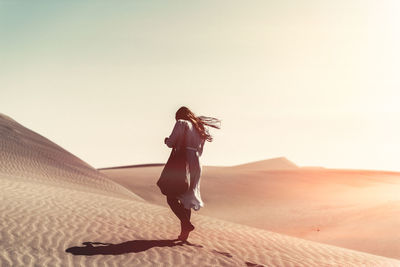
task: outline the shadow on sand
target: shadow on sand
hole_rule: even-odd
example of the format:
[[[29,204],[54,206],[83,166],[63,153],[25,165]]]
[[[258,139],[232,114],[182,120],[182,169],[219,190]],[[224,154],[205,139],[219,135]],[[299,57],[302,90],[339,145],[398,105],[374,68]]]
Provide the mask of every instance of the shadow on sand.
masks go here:
[[[129,241],[118,244],[107,243],[97,242],[84,242],[82,247],[77,246],[66,249],[65,251],[74,255],[119,255],[129,253],[135,253],[142,252],[154,247],[166,247],[181,246],[186,245],[201,248],[204,246],[191,243],[187,241],[181,241],[177,239],[172,240],[137,240]],[[219,254],[229,258],[233,257],[230,253],[226,252],[221,252],[216,250],[212,250],[211,252]],[[246,261],[245,264],[248,266],[261,267],[265,267],[262,265]]]
[[[187,245],[198,247],[203,247],[201,246],[192,244],[186,241],[184,242],[176,239],[174,240],[137,240],[129,241],[118,244],[105,243],[97,242],[87,242],[81,243],[85,246],[81,247],[70,247],[65,251],[74,255],[118,255],[128,253],[136,253],[144,251],[154,247],[169,247]]]

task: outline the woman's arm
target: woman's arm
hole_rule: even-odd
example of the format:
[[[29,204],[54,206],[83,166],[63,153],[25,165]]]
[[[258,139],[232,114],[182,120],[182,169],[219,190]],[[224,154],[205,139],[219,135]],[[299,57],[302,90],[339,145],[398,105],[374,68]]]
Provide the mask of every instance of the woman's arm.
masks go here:
[[[184,128],[185,126],[183,121],[182,120],[178,120],[175,124],[175,125],[171,134],[168,138],[165,138],[164,142],[167,146],[171,148],[176,147],[177,143],[181,136]]]
[[[200,146],[198,150],[198,155],[201,156],[202,155],[204,146],[205,140],[202,140]]]

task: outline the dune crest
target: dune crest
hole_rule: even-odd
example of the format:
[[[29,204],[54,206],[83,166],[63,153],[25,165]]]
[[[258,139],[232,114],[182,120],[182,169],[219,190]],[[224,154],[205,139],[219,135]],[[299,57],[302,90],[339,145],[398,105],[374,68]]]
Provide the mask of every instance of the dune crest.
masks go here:
[[[0,176],[15,180],[16,179],[27,181],[45,183],[59,186],[63,186],[91,192],[99,192],[104,191],[108,194],[113,193],[117,196],[122,197],[122,196],[140,199],[138,196],[111,180],[83,161],[46,138],[28,129],[6,115],[0,114]]]
[[[284,157],[277,157],[279,158],[274,158],[263,160],[248,163],[232,166],[232,168],[248,169],[257,170],[294,170],[299,168],[298,166]]]

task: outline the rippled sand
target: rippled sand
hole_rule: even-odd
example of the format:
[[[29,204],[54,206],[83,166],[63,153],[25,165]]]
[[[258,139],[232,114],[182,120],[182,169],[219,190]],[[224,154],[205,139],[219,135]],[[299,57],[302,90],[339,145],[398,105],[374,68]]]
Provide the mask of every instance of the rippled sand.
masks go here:
[[[0,256],[1,266],[400,266],[400,262],[396,260],[304,240],[196,214],[192,217],[196,229],[189,239],[190,244],[174,241],[179,232],[179,225],[177,220],[167,208],[148,203],[138,196],[108,179],[85,163],[43,137],[21,126],[5,116],[0,116],[0,202]]]

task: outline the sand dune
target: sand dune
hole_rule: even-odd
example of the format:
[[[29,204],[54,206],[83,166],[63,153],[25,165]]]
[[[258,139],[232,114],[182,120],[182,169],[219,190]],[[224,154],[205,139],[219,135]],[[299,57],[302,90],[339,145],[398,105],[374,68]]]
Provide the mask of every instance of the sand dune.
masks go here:
[[[189,245],[171,241],[179,231],[178,223],[169,210],[159,206],[107,196],[103,194],[89,193],[41,184],[13,181],[6,179],[0,179],[0,186],[2,190],[1,231],[2,237],[0,259],[3,266],[153,266],[157,265],[170,266],[246,266],[245,262],[267,266],[400,266],[400,262],[389,259],[294,238],[198,215],[194,217],[194,223],[197,227],[196,232],[191,235]],[[89,242],[95,247],[99,247],[96,242],[108,244],[101,249],[92,249]]]
[[[247,167],[243,169],[236,167],[204,167],[201,184],[203,200],[206,206],[198,212],[205,215],[280,233],[393,258],[400,258],[400,235],[396,230],[400,222],[400,174],[391,172],[338,170],[322,169],[311,170],[307,169],[264,171],[258,168],[252,170]],[[163,167],[131,168],[130,169],[108,170],[101,171],[111,178],[130,189],[138,195],[150,202],[158,205],[167,206],[155,183]]]
[[[234,168],[244,170],[264,170],[262,171],[271,170],[292,170],[300,168],[295,164],[284,157],[277,157],[279,158],[275,158],[264,160],[237,165],[231,167]]]
[[[189,237],[190,244],[174,241],[179,231],[179,224],[170,211],[163,207],[145,202],[134,194],[110,181],[83,162],[46,139],[26,129],[3,116],[0,122],[1,129],[0,200],[0,265],[5,267],[12,266],[400,266],[400,262],[396,260],[304,240],[196,214],[192,218],[197,230]]]
[[[44,137],[24,127],[5,115],[0,114],[0,169],[3,177],[7,176],[14,180],[32,181],[77,189],[90,192],[104,192],[113,193],[117,196],[126,196],[130,198],[141,199],[131,192],[118,184],[113,182],[86,163]]]

